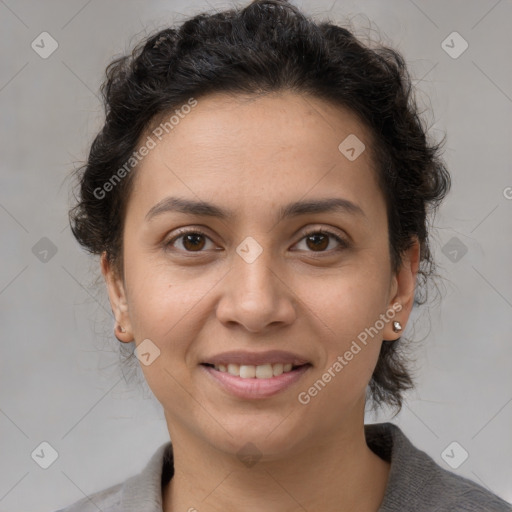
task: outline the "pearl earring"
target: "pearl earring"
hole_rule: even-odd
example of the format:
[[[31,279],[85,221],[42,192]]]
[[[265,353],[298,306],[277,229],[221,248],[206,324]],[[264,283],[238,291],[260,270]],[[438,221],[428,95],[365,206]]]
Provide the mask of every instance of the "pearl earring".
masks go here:
[[[394,321],[393,324],[393,331],[396,333],[400,332],[402,330],[402,326],[400,322],[398,321]]]

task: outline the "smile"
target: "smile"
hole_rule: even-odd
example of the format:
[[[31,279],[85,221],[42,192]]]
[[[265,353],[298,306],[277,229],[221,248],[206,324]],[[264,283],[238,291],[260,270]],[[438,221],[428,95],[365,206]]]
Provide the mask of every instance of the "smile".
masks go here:
[[[264,399],[285,391],[298,382],[312,366],[308,363],[298,366],[294,366],[290,363],[282,363],[255,365],[242,365],[231,363],[227,365],[200,364],[200,367],[215,384],[224,392],[245,400]]]
[[[226,364],[212,365],[215,370],[246,379],[252,378],[263,379],[267,379],[281,375],[281,374],[290,372],[295,367],[290,363],[273,363],[271,364],[256,365],[246,364]]]

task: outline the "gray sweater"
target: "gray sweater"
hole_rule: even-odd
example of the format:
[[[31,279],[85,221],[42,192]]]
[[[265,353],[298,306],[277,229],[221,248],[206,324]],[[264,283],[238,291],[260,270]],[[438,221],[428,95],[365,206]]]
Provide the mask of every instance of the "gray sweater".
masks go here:
[[[442,468],[426,453],[418,449],[411,443],[398,426],[391,423],[365,424],[365,433],[368,446],[378,455],[392,464],[384,498],[378,512],[460,512],[512,512],[512,506],[477,483]],[[162,512],[162,488],[172,477],[174,471],[171,441],[159,447],[146,466],[140,473],[123,482],[83,499],[68,507],[56,512],[147,512]]]

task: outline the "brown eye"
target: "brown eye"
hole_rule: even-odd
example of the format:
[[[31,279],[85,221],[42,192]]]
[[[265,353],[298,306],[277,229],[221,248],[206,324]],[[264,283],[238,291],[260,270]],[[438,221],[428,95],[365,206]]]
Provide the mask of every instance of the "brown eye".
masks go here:
[[[306,243],[308,247],[314,250],[319,250],[323,251],[327,248],[329,244],[329,240],[328,236],[324,234],[317,233],[310,235],[306,238]]]
[[[189,234],[183,235],[183,246],[188,250],[194,251],[197,250],[201,250],[205,244],[203,235],[196,233]]]
[[[321,230],[312,231],[303,233],[303,239],[299,242],[305,241],[306,249],[313,252],[329,252],[343,249],[348,247],[348,242],[347,242],[337,234],[327,231]],[[333,239],[336,242],[338,246],[327,250]]]
[[[203,250],[207,244],[207,241],[211,241],[207,235],[197,230],[180,230],[177,236],[174,237],[165,244],[165,248],[176,248],[179,250],[186,252],[203,252]],[[176,242],[181,241],[181,248],[175,246]]]

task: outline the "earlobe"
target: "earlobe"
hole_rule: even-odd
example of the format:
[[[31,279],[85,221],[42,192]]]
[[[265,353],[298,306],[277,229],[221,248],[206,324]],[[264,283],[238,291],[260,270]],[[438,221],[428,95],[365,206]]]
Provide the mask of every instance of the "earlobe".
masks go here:
[[[400,304],[400,308],[394,317],[394,321],[385,326],[384,334],[384,340],[393,340],[399,338],[407,322],[413,307],[416,288],[416,279],[419,268],[421,247],[417,238],[415,238],[413,243],[409,249],[402,254],[402,263],[399,270],[394,277],[393,292],[389,307],[397,312],[396,304]]]
[[[134,339],[132,333],[124,285],[122,281],[116,274],[109,261],[105,252],[103,252],[100,261],[101,271],[105,281],[109,297],[111,308],[115,318],[116,324],[114,329],[114,333],[117,339],[121,342],[129,343]]]

